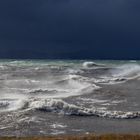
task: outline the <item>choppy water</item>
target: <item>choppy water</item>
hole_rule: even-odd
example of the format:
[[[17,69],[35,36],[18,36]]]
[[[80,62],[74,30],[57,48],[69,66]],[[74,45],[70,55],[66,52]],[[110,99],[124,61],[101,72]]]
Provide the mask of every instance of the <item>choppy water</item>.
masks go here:
[[[24,61],[2,60],[0,62],[0,135],[16,135],[20,136],[33,135],[45,135],[68,134],[95,132],[99,133],[106,132],[133,132],[139,133],[140,127],[139,123],[140,119],[140,67],[140,61],[73,61],[63,61],[41,60],[35,61],[28,60]]]

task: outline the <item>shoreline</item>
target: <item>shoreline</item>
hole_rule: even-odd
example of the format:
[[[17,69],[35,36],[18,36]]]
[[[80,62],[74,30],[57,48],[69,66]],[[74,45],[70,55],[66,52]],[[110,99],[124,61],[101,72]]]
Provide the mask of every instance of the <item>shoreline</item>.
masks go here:
[[[66,135],[50,136],[40,136],[24,137],[15,137],[17,136],[13,137],[15,136],[11,137],[0,137],[0,140],[140,140],[140,133],[138,134],[105,134],[99,135],[95,134],[79,135]]]

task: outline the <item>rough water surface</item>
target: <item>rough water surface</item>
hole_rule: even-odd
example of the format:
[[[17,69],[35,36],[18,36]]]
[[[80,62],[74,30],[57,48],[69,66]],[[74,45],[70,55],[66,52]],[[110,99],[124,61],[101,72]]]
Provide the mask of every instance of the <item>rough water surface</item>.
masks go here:
[[[140,61],[98,61],[68,60],[63,61],[57,60],[58,61],[50,60],[28,60],[24,61],[8,60],[1,60],[0,63],[0,136],[22,136],[45,135],[72,134],[96,132],[97,133],[140,133],[140,101]]]

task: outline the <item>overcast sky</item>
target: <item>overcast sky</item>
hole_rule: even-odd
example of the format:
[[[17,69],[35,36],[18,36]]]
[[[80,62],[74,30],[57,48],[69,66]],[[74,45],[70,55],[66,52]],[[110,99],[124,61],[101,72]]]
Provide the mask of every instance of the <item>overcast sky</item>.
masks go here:
[[[76,59],[140,59],[140,0],[1,0],[0,3],[0,58],[49,58]]]

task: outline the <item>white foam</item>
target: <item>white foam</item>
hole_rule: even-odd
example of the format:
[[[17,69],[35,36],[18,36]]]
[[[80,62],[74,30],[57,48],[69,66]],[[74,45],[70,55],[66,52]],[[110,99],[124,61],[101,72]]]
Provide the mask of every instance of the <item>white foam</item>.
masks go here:
[[[95,99],[87,98],[83,98],[79,97],[78,99],[88,103],[105,103],[109,101],[107,100],[103,100]]]
[[[50,133],[53,135],[56,135],[65,134],[65,131],[55,130],[51,130],[54,131]]]
[[[0,101],[1,106],[0,107],[0,112],[14,111],[20,109],[24,107],[25,103],[25,101],[21,100],[13,100],[9,99],[11,100]]]
[[[98,108],[89,108],[81,107],[71,104],[69,104],[61,100],[55,99],[49,99],[43,100],[37,99],[39,100],[34,100],[30,103],[29,107],[33,109],[36,109],[48,112],[53,112],[66,115],[70,115],[85,116],[89,116],[106,117],[110,118],[125,119],[129,119],[133,118],[140,117],[140,113],[139,111],[135,112],[131,112],[117,111],[113,111],[105,110]]]
[[[3,65],[0,65],[0,70],[4,70],[7,69],[7,66]]]
[[[58,128],[66,128],[68,126],[60,123],[55,123],[50,126],[55,129]]]
[[[8,106],[9,106],[9,102],[4,100],[0,101],[0,108],[4,108]]]
[[[126,64],[124,65],[118,66],[114,68],[113,68],[109,71],[110,73],[110,75],[103,75],[99,77],[101,78],[96,79],[92,79],[95,83],[106,84],[112,84],[123,83],[129,80],[139,78],[140,76],[140,65],[136,64]]]
[[[84,62],[83,65],[84,68],[89,68],[98,67],[102,67],[106,66],[102,64],[98,64],[94,62],[88,61],[90,62]]]
[[[122,83],[126,82],[128,79],[129,78],[117,77],[118,78],[113,77],[109,77],[105,76],[107,77],[103,76],[105,77],[100,77],[100,79],[94,79],[92,80],[96,83],[103,84],[109,84],[110,85]]]
[[[101,87],[94,85],[96,84],[91,83],[89,79],[85,77],[73,74],[67,74],[69,75],[65,75],[59,78],[54,79],[53,77],[51,78],[53,79],[48,82],[47,80],[33,80],[22,78],[24,79],[5,80],[5,86],[3,89],[2,98],[5,99],[8,97],[8,98],[13,99],[25,99],[30,98],[35,96],[41,98],[66,98],[72,96],[77,96],[79,95],[91,93],[92,91],[97,89]]]
[[[90,81],[93,81],[94,83],[105,84],[110,84],[108,85],[114,84],[118,84],[123,83],[129,80],[136,79],[138,79],[140,76],[140,65],[136,64],[122,64],[124,65],[120,65],[115,67],[115,66],[109,70],[107,74],[104,74],[102,75],[97,78],[90,78]]]
[[[54,83],[48,87],[47,86],[48,90],[52,90],[52,89],[57,91],[57,94],[51,96],[54,98],[62,98],[67,97],[80,95],[92,92],[92,91],[97,89],[101,87],[94,85],[96,84],[93,84],[88,81],[85,80],[87,79],[81,76],[70,74],[66,76],[65,79],[62,80],[61,78],[61,80]]]
[[[79,69],[74,69],[70,68],[66,70],[66,73],[71,74],[79,74],[83,73],[83,71]]]
[[[140,73],[140,65],[136,64],[126,64],[121,66],[120,66],[115,69],[117,70],[112,70],[111,72],[114,77],[126,77],[124,76],[129,77],[136,75]]]

